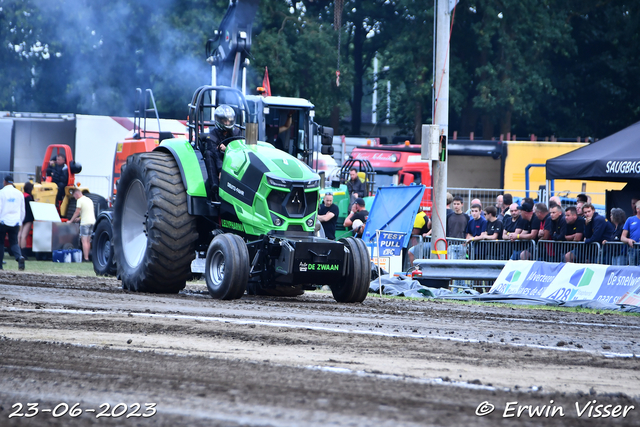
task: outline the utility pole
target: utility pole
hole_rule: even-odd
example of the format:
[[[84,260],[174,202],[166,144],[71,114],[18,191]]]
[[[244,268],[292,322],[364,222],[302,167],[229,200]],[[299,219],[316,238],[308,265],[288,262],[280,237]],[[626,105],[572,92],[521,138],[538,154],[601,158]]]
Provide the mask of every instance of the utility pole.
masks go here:
[[[451,15],[450,0],[434,0],[436,4],[435,52],[434,71],[435,70],[433,112],[433,124],[439,126],[438,135],[446,141],[448,132],[449,86],[449,55],[450,21]],[[445,250],[445,245],[437,239],[446,239],[446,209],[448,144],[444,143],[444,157],[440,154],[440,159],[432,161],[432,184],[433,188],[432,199],[432,239],[431,258],[446,258],[438,253]],[[423,137],[423,144],[428,142]]]

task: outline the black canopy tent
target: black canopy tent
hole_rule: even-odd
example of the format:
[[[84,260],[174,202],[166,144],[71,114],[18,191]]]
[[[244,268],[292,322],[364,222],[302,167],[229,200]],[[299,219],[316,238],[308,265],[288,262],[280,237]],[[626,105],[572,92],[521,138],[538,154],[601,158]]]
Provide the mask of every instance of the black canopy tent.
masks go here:
[[[640,181],[640,121],[610,136],[589,145],[546,161],[546,180],[563,179],[623,182]]]
[[[640,121],[610,136],[589,145],[546,161],[546,174],[547,180],[561,179],[624,182],[629,183],[621,191],[606,191],[606,209],[607,213],[614,207],[619,207],[625,210],[626,214],[631,216],[630,200],[640,198]]]

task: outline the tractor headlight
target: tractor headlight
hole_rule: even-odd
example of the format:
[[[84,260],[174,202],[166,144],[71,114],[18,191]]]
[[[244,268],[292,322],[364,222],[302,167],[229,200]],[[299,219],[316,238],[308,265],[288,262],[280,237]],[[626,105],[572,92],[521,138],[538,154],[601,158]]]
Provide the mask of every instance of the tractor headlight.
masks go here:
[[[305,184],[305,188],[315,188],[319,186],[320,181],[319,179],[316,179],[308,181]]]
[[[290,184],[290,182],[286,180],[278,178],[275,178],[267,176],[267,180],[268,184],[275,187],[284,188],[289,188]]]
[[[312,217],[308,219],[307,218],[306,225],[309,227],[313,227],[315,224],[315,219]]]
[[[282,220],[279,218],[275,218],[274,221],[274,225],[277,226],[281,226],[282,224]]]

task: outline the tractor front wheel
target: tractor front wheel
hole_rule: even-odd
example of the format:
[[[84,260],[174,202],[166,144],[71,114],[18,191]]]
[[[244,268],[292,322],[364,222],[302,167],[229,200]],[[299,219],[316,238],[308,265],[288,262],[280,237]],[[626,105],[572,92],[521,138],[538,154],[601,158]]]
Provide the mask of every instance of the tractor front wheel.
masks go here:
[[[209,293],[215,299],[229,300],[241,298],[246,289],[249,276],[249,256],[247,247],[243,240],[237,235],[225,233],[215,236],[208,249],[206,257],[205,278]]]
[[[92,257],[94,272],[99,276],[115,276],[117,268],[115,261],[112,239],[113,232],[111,222],[107,220],[101,220],[95,230],[92,246]]]
[[[331,286],[332,293],[336,301],[347,303],[362,302],[366,297],[369,289],[371,272],[369,255],[365,243],[360,239],[349,237],[349,238],[339,240],[349,249],[348,260],[348,272],[342,283]]]

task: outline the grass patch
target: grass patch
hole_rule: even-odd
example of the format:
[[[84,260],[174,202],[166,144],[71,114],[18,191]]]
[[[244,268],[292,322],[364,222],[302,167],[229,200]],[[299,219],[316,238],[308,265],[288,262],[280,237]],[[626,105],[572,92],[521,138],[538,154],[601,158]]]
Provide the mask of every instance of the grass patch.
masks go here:
[[[60,274],[97,277],[93,269],[93,264],[89,262],[79,263],[55,263],[51,261],[37,261],[33,258],[31,258],[25,262],[25,272],[31,273]],[[6,265],[3,265],[3,269],[9,271],[18,271],[18,263],[12,258],[7,259],[6,255],[5,257]]]

